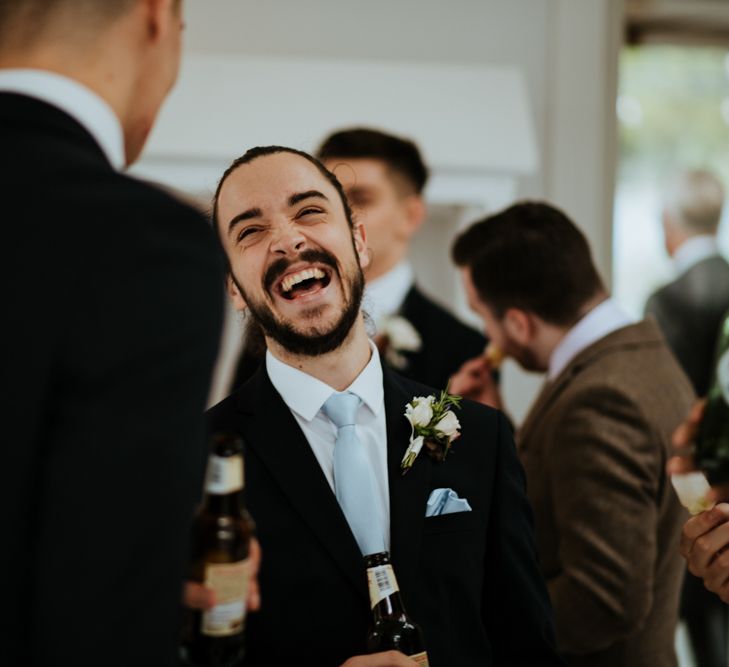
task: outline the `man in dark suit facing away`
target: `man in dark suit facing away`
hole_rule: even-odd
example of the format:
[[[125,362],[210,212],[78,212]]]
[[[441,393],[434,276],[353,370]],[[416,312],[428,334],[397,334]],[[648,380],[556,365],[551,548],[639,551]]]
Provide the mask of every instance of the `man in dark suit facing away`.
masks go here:
[[[177,616],[187,551],[189,521],[201,487],[205,453],[202,415],[219,337],[222,267],[211,231],[199,214],[159,191],[120,172],[138,157],[162,102],[177,76],[183,20],[178,0],[4,0],[0,5],[0,175],[5,235],[1,285],[5,317],[2,416],[4,434],[0,468],[0,568],[5,574],[0,642],[0,665],[164,666],[177,664]]]
[[[367,284],[363,307],[375,323],[376,341],[388,365],[404,376],[434,387],[445,388],[450,377],[468,360],[482,353],[487,341],[482,335],[462,322],[421,290],[408,257],[411,242],[426,218],[424,190],[428,177],[428,170],[416,144],[408,139],[370,128],[352,128],[335,132],[324,139],[316,154],[342,183],[355,217],[363,223],[367,233],[370,262],[364,273]],[[239,368],[235,387],[251,374],[261,356],[255,347],[261,348],[255,329],[251,328]]]
[[[246,493],[248,506],[257,523],[264,558],[260,578],[262,609],[249,617],[247,665],[294,664],[315,667],[395,667],[414,663],[398,652],[365,656],[365,638],[372,619],[363,554],[389,550],[407,611],[423,629],[430,666],[555,665],[551,611],[535,558],[530,515],[510,430],[500,412],[468,401],[456,412],[461,434],[445,461],[436,462],[422,449],[406,475],[400,469],[412,432],[404,410],[415,397],[436,394],[436,390],[397,375],[381,363],[377,348],[368,338],[360,305],[368,259],[365,227],[352,216],[338,180],[312,157],[294,150],[275,146],[251,149],[224,173],[213,210],[216,227],[229,262],[229,292],[237,310],[248,309],[266,334],[266,360],[251,379],[209,412],[211,430],[239,432],[246,442]],[[338,411],[345,402],[350,408],[346,418]],[[451,505],[442,512],[439,499]]]
[[[716,236],[721,217],[725,194],[721,183],[712,173],[702,170],[694,170],[679,174],[668,192],[662,218],[666,250],[673,261],[677,277],[650,297],[646,306],[646,314],[655,318],[673,352],[694,386],[697,395],[703,396],[707,393],[712,375],[714,354],[722,318],[729,308],[729,265],[719,253]],[[707,590],[700,579],[687,572],[682,595],[681,615],[686,621],[691,641],[698,664],[708,667],[724,667],[729,661],[729,606]]]

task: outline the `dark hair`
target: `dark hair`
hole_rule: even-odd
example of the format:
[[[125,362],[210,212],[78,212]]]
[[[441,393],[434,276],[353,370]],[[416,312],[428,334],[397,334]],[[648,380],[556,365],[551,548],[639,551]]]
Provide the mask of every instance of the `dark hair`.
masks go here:
[[[421,194],[428,177],[428,172],[416,144],[410,140],[402,138],[376,130],[367,128],[353,128],[335,132],[325,139],[317,152],[317,157],[321,160],[336,158],[362,158],[383,160],[390,169],[403,177],[417,194]]]
[[[469,268],[473,283],[482,301],[490,307],[498,317],[502,317],[507,309],[513,307],[534,313],[545,321],[560,326],[571,326],[581,318],[583,305],[605,288],[592,261],[589,246],[583,234],[563,212],[545,203],[537,202],[521,202],[475,223],[456,238],[452,250],[452,258],[458,266]]]
[[[273,145],[271,146],[261,146],[250,148],[230,165],[223,174],[217,186],[214,196],[211,216],[211,221],[214,228],[215,236],[219,243],[226,265],[230,269],[227,255],[222,244],[218,227],[218,204],[220,192],[225,181],[231,173],[241,166],[250,163],[256,158],[281,153],[290,153],[301,157],[312,163],[335,189],[340,196],[348,225],[352,229],[354,225],[352,211],[341,184],[333,173],[326,169],[320,161],[306,152],[287,147]]]

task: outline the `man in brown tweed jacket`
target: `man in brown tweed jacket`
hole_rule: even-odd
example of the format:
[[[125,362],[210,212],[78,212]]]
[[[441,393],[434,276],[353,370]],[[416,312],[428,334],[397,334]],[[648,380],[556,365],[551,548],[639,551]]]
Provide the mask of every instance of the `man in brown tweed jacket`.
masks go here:
[[[594,267],[585,237],[563,213],[543,203],[521,203],[473,225],[454,243],[454,259],[461,268],[470,306],[481,316],[492,341],[527,370],[547,372],[547,381],[516,438],[528,481],[528,494],[534,511],[539,556],[556,615],[558,648],[570,666],[669,667],[676,664],[673,645],[683,567],[677,548],[685,516],[665,475],[672,433],[692,404],[693,391],[654,323],[645,321],[633,325],[608,295]],[[469,361],[453,379],[452,390],[476,399],[495,399],[487,359]]]

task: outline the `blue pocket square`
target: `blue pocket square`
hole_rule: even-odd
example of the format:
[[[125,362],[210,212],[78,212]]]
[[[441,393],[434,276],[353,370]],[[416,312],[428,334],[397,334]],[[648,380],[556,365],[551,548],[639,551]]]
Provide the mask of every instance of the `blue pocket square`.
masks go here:
[[[467,500],[459,498],[457,494],[452,489],[446,488],[440,488],[432,490],[426,505],[426,517],[438,516],[440,515],[461,512],[471,511],[472,509]]]

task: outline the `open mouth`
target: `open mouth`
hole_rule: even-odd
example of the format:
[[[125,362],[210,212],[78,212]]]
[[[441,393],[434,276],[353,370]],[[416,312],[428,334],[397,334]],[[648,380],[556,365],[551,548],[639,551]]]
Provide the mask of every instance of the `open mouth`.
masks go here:
[[[288,300],[294,300],[301,297],[314,294],[328,286],[331,280],[331,274],[328,269],[320,267],[310,267],[285,275],[278,283],[277,290],[282,297]]]

